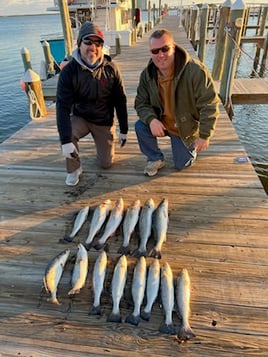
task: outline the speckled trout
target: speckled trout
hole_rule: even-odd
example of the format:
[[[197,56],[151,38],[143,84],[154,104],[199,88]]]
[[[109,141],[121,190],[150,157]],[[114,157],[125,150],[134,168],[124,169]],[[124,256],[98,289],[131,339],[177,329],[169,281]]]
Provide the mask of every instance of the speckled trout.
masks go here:
[[[44,287],[47,293],[49,293],[51,296],[49,300],[50,301],[56,304],[60,304],[57,298],[57,291],[58,285],[63,273],[64,267],[70,254],[70,249],[66,249],[66,250],[62,252],[52,259],[50,263],[48,265],[45,271],[45,276],[44,274],[43,281]]]
[[[104,232],[101,237],[94,246],[96,250],[100,250],[105,244],[108,238],[112,236],[116,231],[120,224],[123,218],[124,210],[124,202],[122,198],[121,198],[116,201],[116,202],[114,207],[110,214],[110,216],[105,227]]]
[[[69,236],[65,237],[64,236],[64,241],[67,242],[72,242],[74,238],[82,227],[87,218],[89,210],[89,206],[86,206],[79,211],[75,219],[74,223],[73,228]]]
[[[127,277],[127,259],[125,255],[122,255],[119,259],[114,269],[112,281],[112,294],[113,306],[112,311],[110,315],[107,319],[108,322],[122,322],[122,318],[120,312],[120,302],[123,295]]]
[[[178,314],[182,321],[182,324],[178,332],[178,338],[181,340],[188,340],[196,336],[191,328],[189,323],[190,307],[190,279],[188,271],[186,268],[183,268],[179,277],[177,278],[176,295]]]
[[[153,227],[155,242],[156,242],[154,247],[149,254],[150,257],[161,259],[161,251],[162,245],[166,240],[167,231],[168,225],[168,199],[164,198],[159,204],[154,212],[152,221],[153,223]]]
[[[142,312],[141,313],[141,318],[147,321],[149,321],[151,313],[152,307],[158,295],[160,282],[160,264],[158,259],[153,259],[153,260],[149,268],[147,279],[146,292],[146,298],[147,302]]]
[[[146,283],[146,274],[147,270],[146,265],[146,260],[144,256],[141,256],[138,261],[135,267],[133,275],[132,286],[132,296],[134,304],[134,310],[132,314],[128,315],[125,321],[126,322],[137,326],[139,324],[140,318],[140,311],[141,305],[143,301]]]
[[[86,240],[84,245],[88,251],[91,248],[92,242],[97,233],[99,232],[105,221],[109,213],[111,202],[110,198],[101,203],[95,208],[90,224],[89,232]]]
[[[152,226],[152,215],[155,209],[155,205],[154,200],[151,198],[147,200],[142,208],[141,213],[139,219],[139,229],[140,243],[138,249],[136,249],[133,253],[134,256],[138,257],[147,255],[147,243],[149,238],[151,234]]]
[[[160,326],[159,331],[163,333],[172,334],[176,334],[175,328],[173,323],[172,314],[174,307],[174,291],[173,274],[170,265],[166,262],[165,262],[161,269],[161,299],[165,314],[165,318],[163,322]]]
[[[139,218],[139,214],[141,206],[140,199],[136,199],[128,208],[123,222],[123,243],[121,247],[119,248],[118,253],[123,254],[128,254],[130,253],[130,249],[129,245],[131,236],[137,224]]]
[[[89,313],[89,315],[100,315],[101,311],[100,300],[103,289],[104,282],[106,273],[107,263],[107,255],[105,251],[103,250],[99,255],[95,262],[93,271],[92,282],[93,287],[94,297],[93,305]]]
[[[76,258],[72,273],[71,283],[72,287],[70,291],[69,290],[68,295],[71,295],[78,294],[80,291],[84,286],[85,285],[88,272],[88,255],[87,251],[84,246],[80,243],[79,243],[77,247],[77,251]]]

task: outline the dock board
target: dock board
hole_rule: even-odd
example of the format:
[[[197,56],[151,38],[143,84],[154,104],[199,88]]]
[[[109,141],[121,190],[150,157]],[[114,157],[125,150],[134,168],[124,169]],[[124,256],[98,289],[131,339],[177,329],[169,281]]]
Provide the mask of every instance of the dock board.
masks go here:
[[[268,244],[267,240],[268,222],[267,196],[222,106],[216,132],[207,151],[200,154],[194,166],[179,173],[173,169],[169,141],[165,137],[159,142],[166,156],[166,165],[156,177],[149,178],[142,175],[145,160],[139,150],[134,131],[136,116],[133,106],[139,75],[149,57],[148,46],[148,33],[134,46],[123,50],[116,60],[122,70],[128,95],[130,130],[128,142],[124,148],[116,147],[116,162],[110,170],[99,170],[95,164],[95,149],[90,136],[80,141],[83,175],[78,186],[73,188],[65,186],[65,164],[61,155],[55,120],[55,109],[50,107],[46,118],[30,123],[0,145],[0,260],[1,282],[0,305],[0,356],[7,356],[127,356],[177,356],[182,353],[191,356],[268,356]],[[58,289],[58,295],[61,305],[54,305],[46,301],[46,295],[39,306],[42,281],[46,266],[54,256],[67,248],[71,248],[71,256],[75,255],[77,243],[87,238],[89,219],[71,244],[62,245],[58,241],[71,231],[74,214],[87,205],[92,209],[104,199],[109,198],[114,202],[119,197],[123,197],[126,208],[138,197],[143,205],[146,199],[152,197],[157,205],[164,196],[169,200],[169,221],[167,241],[163,246],[161,264],[169,262],[175,279],[184,266],[188,269],[191,280],[191,310],[190,323],[197,337],[186,343],[179,343],[175,336],[166,335],[159,332],[159,326],[163,319],[163,312],[158,301],[154,304],[150,322],[141,321],[138,327],[125,323],[108,323],[106,319],[112,308],[110,289],[113,269],[119,256],[117,251],[122,242],[121,232],[109,239],[108,268],[102,300],[102,315],[98,317],[88,315],[92,302],[92,274],[94,263],[99,253],[94,248],[89,251],[89,272],[85,288],[74,299],[71,311],[67,312],[70,302],[67,292],[70,288],[72,261],[68,262]],[[131,284],[136,258],[128,256],[128,275],[124,297],[120,306],[123,319],[133,311],[131,296]],[[193,52],[183,30],[178,28],[176,16],[165,17],[160,27],[167,27],[174,32],[176,41]],[[131,251],[137,248],[138,240],[135,234],[131,239]],[[177,330],[181,323],[174,312],[173,318]],[[147,264],[151,264],[152,258],[146,258]],[[154,243],[150,239],[149,248]]]

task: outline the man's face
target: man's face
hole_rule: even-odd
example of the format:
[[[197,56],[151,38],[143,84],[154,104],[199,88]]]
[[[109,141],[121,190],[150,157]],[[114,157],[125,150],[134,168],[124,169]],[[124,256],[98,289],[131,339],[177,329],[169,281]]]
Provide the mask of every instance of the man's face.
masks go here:
[[[91,65],[94,65],[102,56],[103,42],[96,36],[89,36],[85,38],[83,38],[83,39],[80,46],[80,51],[82,59],[86,62]]]
[[[170,69],[173,64],[174,58],[174,43],[173,41],[168,35],[164,34],[161,38],[152,38],[150,41],[149,47],[150,49],[152,60],[156,66],[157,66],[160,71],[165,71]]]

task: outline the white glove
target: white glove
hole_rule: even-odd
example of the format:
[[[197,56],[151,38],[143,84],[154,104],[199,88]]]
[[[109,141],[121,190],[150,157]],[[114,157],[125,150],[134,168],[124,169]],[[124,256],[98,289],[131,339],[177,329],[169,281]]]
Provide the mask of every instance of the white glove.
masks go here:
[[[126,144],[127,138],[127,134],[124,134],[120,133],[119,136],[119,141],[120,147],[122,147]]]
[[[62,145],[62,155],[67,158],[69,158],[71,159],[78,155],[78,152],[76,148],[72,142],[65,144]]]

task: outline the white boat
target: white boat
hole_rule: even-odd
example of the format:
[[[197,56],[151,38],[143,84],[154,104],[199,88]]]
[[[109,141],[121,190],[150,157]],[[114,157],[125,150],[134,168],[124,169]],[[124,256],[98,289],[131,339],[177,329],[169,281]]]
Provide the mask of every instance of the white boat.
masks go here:
[[[71,23],[74,47],[75,47],[77,36],[82,23],[86,21],[93,21],[99,25],[103,32],[105,41],[106,53],[108,53],[110,47],[116,47],[116,38],[120,38],[120,44],[123,46],[131,46],[132,26],[132,4],[131,0],[96,0],[92,1],[86,0],[67,0],[68,10]],[[63,34],[51,34],[43,36],[42,37],[41,41],[46,40],[50,45],[51,52],[58,63],[65,58],[65,51]],[[47,8],[47,11],[55,11],[59,13],[60,9],[58,4],[58,0],[53,0],[54,5]]]

